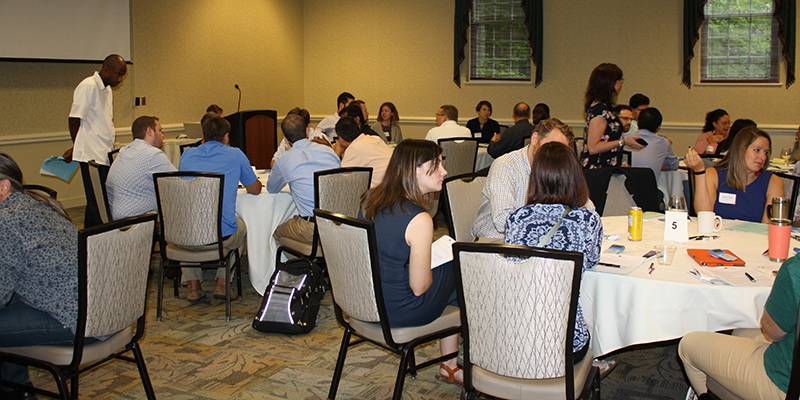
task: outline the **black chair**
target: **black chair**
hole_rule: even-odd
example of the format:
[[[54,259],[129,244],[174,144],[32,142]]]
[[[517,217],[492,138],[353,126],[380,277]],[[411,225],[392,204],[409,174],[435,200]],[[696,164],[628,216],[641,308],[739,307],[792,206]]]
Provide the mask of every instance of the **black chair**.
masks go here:
[[[361,195],[369,189],[373,170],[371,167],[352,167],[348,168],[340,168],[314,172],[314,208],[341,214],[354,218],[358,216]],[[319,235],[315,225],[312,243],[305,243],[290,238],[282,237],[278,240],[279,247],[276,253],[276,266],[281,262],[281,257],[284,252],[291,254],[297,257],[303,257],[312,260],[323,258],[322,248],[319,244]]]
[[[108,198],[107,190],[101,176],[100,171],[101,165],[92,160],[91,159],[88,163],[90,177],[94,196],[102,222],[107,223],[113,220]]]
[[[578,157],[580,158],[582,152],[586,141],[584,137],[575,137],[572,142],[572,147]]]
[[[57,200],[57,191],[45,186],[33,184],[26,184],[22,187],[27,190],[41,192],[45,194],[53,200]]]
[[[474,239],[470,233],[471,226],[477,218],[481,200],[481,193],[487,180],[488,168],[483,171],[449,177],[444,180],[441,201],[446,205],[444,214],[450,235],[457,241],[465,241],[470,242]]]
[[[790,218],[794,220],[798,198],[798,193],[800,193],[800,177],[793,175],[789,173],[781,172],[777,172],[774,174],[784,181],[784,185],[786,189],[787,182],[791,182],[790,196],[786,196],[790,198],[791,209],[790,207]]]
[[[375,230],[372,222],[356,219],[316,209],[314,212],[321,242],[326,250],[326,257],[334,302],[334,309],[337,320],[345,329],[328,397],[334,400],[343,370],[348,348],[365,341],[393,352],[401,357],[394,390],[393,399],[401,399],[405,375],[415,376],[418,370],[457,356],[453,353],[433,359],[421,364],[416,363],[414,349],[423,343],[457,334],[460,324],[458,307],[448,306],[440,317],[429,324],[415,327],[391,328],[388,322],[381,281]],[[351,342],[352,335],[358,338]]]
[[[0,348],[0,364],[7,362],[45,369],[53,375],[57,383],[58,393],[23,385],[2,381],[3,386],[63,399],[78,399],[79,375],[114,358],[136,363],[148,399],[156,399],[153,390],[139,343],[144,333],[148,275],[156,216],[152,214],[128,218],[81,230],[78,235],[78,314],[74,345],[68,346],[54,346],[50,345]],[[112,335],[105,340],[86,344],[86,337],[98,337]],[[123,355],[132,350],[133,357]],[[67,380],[71,381],[71,389],[67,388]]]
[[[231,272],[236,276],[238,299],[242,299],[241,269],[239,249],[225,249],[222,231],[222,215],[225,175],[220,173],[209,173],[189,171],[180,171],[153,174],[158,207],[160,234],[160,249],[162,260],[159,276],[156,320],[161,321],[164,281],[167,270],[194,267],[207,269],[226,268],[226,292],[225,296],[226,318],[230,322],[231,308]],[[179,297],[179,274],[172,274],[175,299]],[[235,256],[235,264],[230,268],[230,256]],[[193,265],[180,265],[187,262]]]
[[[119,154],[120,149],[116,149],[109,152],[108,153],[109,165],[112,165],[116,158]]]
[[[180,154],[182,155],[187,148],[195,147],[199,147],[202,143],[202,140],[198,140],[197,142],[179,145]]]
[[[450,176],[465,174],[474,172],[478,146],[478,138],[446,138],[436,141],[442,149],[443,165]]]
[[[627,215],[630,206],[639,206],[645,211],[663,212],[663,195],[658,189],[656,179],[652,170],[648,168],[605,167],[594,169],[583,169],[590,192],[590,197],[595,206],[598,213],[602,216]]]
[[[461,329],[464,352],[464,388],[462,399],[477,399],[478,392],[506,399],[563,398],[574,400],[577,392],[582,399],[600,399],[599,368],[592,366],[593,354],[590,347],[581,362],[575,365],[573,355],[573,342],[583,262],[583,253],[513,245],[457,242],[453,245],[456,285],[461,311]]]

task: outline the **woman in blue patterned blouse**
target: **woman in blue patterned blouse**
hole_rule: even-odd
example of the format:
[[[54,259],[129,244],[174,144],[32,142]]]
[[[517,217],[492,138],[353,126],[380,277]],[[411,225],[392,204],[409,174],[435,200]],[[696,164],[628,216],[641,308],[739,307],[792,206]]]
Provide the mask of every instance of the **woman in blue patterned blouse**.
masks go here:
[[[527,204],[510,215],[506,223],[505,243],[529,246],[538,246],[540,238],[547,235],[551,228],[561,221],[560,225],[550,240],[541,247],[584,253],[583,269],[594,267],[599,262],[603,233],[600,217],[595,211],[584,207],[589,198],[589,190],[581,167],[574,152],[562,143],[550,142],[541,146],[534,157],[529,183]],[[573,340],[574,363],[579,363],[588,352],[589,333],[579,303],[575,324],[575,336]]]

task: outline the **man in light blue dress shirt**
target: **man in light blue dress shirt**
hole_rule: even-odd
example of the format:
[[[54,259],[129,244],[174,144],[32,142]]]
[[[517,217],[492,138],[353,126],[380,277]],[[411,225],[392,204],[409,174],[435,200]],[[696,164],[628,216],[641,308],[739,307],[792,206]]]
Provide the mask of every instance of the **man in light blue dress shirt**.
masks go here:
[[[315,142],[309,141],[307,137],[307,127],[302,118],[297,115],[290,114],[285,117],[281,125],[284,136],[291,147],[275,162],[267,184],[268,193],[277,193],[288,183],[294,201],[300,213],[278,227],[273,235],[277,239],[285,237],[306,243],[311,243],[313,239],[314,226],[313,219],[314,197],[314,172],[331,169],[339,168],[341,163],[339,158],[331,147]]]

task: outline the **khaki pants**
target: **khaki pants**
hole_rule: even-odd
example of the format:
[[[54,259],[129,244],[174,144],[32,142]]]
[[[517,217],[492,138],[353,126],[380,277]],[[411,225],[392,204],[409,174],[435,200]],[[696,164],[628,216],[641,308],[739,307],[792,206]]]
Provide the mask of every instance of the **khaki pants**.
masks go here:
[[[238,217],[236,217],[237,223],[237,231],[226,239],[224,240],[223,245],[224,249],[232,250],[237,249],[243,246],[246,237],[247,229],[245,222]],[[184,281],[202,280],[202,269],[195,267],[183,267],[181,269]],[[218,268],[216,272],[216,279],[225,279],[226,272],[224,268]],[[198,249],[208,247],[206,246],[185,246],[182,248],[191,249]],[[232,265],[228,265],[229,269]],[[241,251],[239,255],[241,258]]]
[[[296,215],[279,226],[278,226],[272,236],[277,240],[283,237],[295,240],[299,242],[311,244],[313,240],[315,224],[298,215]]]
[[[711,391],[723,400],[732,399],[783,399],[786,395],[767,376],[764,366],[764,353],[770,344],[760,333],[753,330],[741,330],[745,332],[736,332],[734,336],[707,332],[692,332],[683,337],[679,345],[678,353],[683,362],[686,373],[694,390],[698,395]]]

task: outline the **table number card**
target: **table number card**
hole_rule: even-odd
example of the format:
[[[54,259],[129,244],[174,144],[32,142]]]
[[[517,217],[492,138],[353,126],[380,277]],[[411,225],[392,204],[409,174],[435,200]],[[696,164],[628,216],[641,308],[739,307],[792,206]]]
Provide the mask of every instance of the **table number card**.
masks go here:
[[[686,212],[666,211],[665,217],[664,240],[679,242],[683,243],[688,241],[688,216]]]

